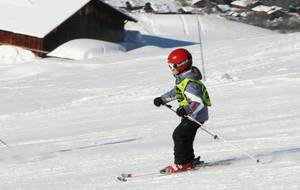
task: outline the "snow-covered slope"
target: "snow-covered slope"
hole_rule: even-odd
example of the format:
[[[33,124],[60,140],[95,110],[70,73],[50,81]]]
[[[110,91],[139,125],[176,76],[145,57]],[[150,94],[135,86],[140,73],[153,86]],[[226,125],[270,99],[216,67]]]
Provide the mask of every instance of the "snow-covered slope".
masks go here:
[[[139,25],[128,25],[128,30],[142,30],[141,42],[150,44],[123,54],[109,55],[101,58],[81,61],[73,61],[57,59],[37,59],[23,64],[1,63],[0,98],[0,139],[9,144],[0,148],[1,189],[11,190],[20,189],[24,190],[57,189],[61,190],[138,189],[286,189],[296,190],[300,188],[300,133],[299,124],[300,102],[299,98],[300,72],[299,62],[300,34],[281,34],[213,17],[200,17],[202,28],[205,66],[207,79],[206,84],[212,99],[213,106],[210,110],[209,128],[261,160],[258,164],[227,144],[213,139],[204,132],[199,131],[195,140],[195,152],[207,161],[222,161],[226,164],[171,176],[140,178],[124,183],[116,180],[116,176],[123,172],[142,173],[155,172],[173,161],[172,149],[173,145],[171,135],[180,119],[167,109],[154,107],[152,103],[153,99],[173,86],[174,80],[165,64],[167,55],[172,49],[183,45],[192,52],[197,67],[201,68],[201,60],[198,39],[196,16],[164,15],[137,15],[141,21]]]

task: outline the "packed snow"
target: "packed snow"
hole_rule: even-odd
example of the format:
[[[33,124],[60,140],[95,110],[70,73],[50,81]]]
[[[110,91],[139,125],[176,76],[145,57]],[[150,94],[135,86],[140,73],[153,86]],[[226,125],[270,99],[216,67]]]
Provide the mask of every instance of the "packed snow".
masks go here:
[[[104,56],[111,54],[116,54],[121,53],[126,51],[125,47],[119,44],[110,42],[103,41],[90,39],[75,39],[77,40],[72,40],[61,45],[51,52],[46,55],[48,56],[57,57],[78,60],[96,58]]]
[[[137,14],[140,23],[127,23],[127,30],[140,34],[138,47],[125,53],[109,54],[96,58],[75,61],[57,58],[38,59],[30,57],[22,62],[16,60],[23,57],[23,53],[12,52],[10,58],[2,55],[9,51],[1,46],[0,55],[0,137],[1,141],[0,156],[1,181],[0,189],[11,190],[52,190],[147,189],[223,189],[278,189],[296,190],[300,189],[300,130],[299,126],[300,118],[300,69],[299,65],[300,53],[300,33],[282,34],[210,16],[200,16],[204,60],[207,79],[205,83],[210,94],[213,105],[210,109],[210,118],[207,127],[260,160],[260,164],[255,162],[228,144],[214,139],[200,129],[194,143],[195,153],[205,161],[223,164],[194,171],[160,177],[154,176],[146,176],[122,182],[115,178],[122,173],[130,173],[141,175],[156,172],[173,162],[173,151],[172,132],[180,120],[174,113],[163,107],[158,108],[153,105],[153,99],[173,87],[175,81],[166,65],[166,58],[169,52],[178,47],[184,47],[192,52],[195,65],[202,68],[196,15],[159,15]]]

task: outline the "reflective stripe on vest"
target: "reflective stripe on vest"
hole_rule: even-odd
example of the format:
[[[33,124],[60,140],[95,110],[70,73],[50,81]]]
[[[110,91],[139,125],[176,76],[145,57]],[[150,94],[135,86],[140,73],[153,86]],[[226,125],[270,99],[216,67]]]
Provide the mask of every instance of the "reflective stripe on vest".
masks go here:
[[[179,105],[180,107],[185,106],[189,104],[188,100],[185,94],[185,91],[187,86],[189,82],[194,82],[198,84],[201,90],[201,98],[204,104],[208,106],[211,106],[211,102],[207,91],[206,88],[203,83],[199,80],[195,80],[188,78],[183,79],[180,83],[176,85],[176,98],[179,103]]]

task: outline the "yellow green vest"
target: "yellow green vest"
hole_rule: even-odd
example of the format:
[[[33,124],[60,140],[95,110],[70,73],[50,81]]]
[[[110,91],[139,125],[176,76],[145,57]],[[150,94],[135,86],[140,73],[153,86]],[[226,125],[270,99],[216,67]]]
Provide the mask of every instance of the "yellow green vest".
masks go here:
[[[191,82],[197,83],[200,87],[201,91],[201,98],[204,104],[208,106],[211,106],[211,102],[207,91],[205,86],[204,85],[201,81],[202,80],[196,80],[188,78],[186,78],[183,80],[179,83],[178,84],[176,80],[176,98],[179,103],[179,105],[180,107],[188,105],[189,103],[186,96],[185,97],[185,93],[184,93],[188,84]]]

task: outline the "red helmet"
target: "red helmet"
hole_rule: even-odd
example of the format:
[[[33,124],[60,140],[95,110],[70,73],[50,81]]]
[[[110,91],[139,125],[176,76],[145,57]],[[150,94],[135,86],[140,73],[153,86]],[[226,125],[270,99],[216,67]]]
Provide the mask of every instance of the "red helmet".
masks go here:
[[[192,55],[186,49],[180,48],[178,49],[176,49],[171,52],[168,57],[168,64],[171,70],[174,71],[178,71],[174,74],[177,74],[182,73],[182,72],[187,70],[191,67],[192,63]]]

